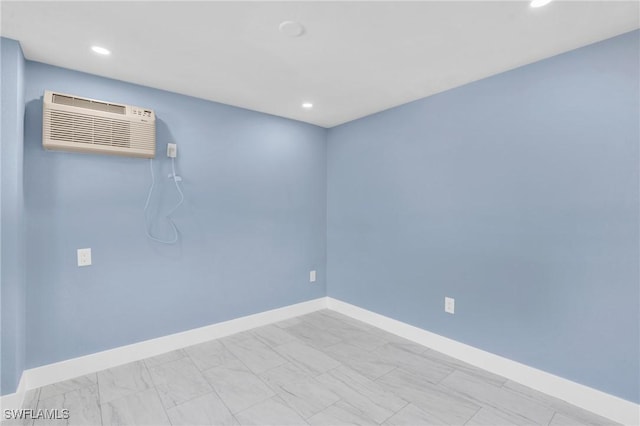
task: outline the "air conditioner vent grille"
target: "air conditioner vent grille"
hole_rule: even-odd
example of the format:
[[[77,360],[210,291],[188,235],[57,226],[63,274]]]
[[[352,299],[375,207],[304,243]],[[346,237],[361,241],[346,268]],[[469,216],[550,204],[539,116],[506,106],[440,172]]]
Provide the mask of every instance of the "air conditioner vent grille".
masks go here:
[[[111,146],[130,147],[131,143],[131,123],[126,121],[107,119],[80,114],[76,114],[57,111],[50,111],[48,119],[50,120],[50,139],[56,141],[62,141],[75,143],[107,145]]]
[[[124,115],[126,114],[126,107],[121,105],[98,101],[91,100],[77,97],[59,94],[53,94],[52,102],[55,104],[67,105],[96,111],[109,112]]]

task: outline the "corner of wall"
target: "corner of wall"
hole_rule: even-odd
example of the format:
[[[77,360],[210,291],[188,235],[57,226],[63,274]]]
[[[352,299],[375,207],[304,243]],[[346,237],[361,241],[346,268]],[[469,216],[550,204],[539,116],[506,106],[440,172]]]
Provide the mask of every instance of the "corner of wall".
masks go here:
[[[0,384],[0,394],[7,394],[15,392],[24,369],[25,355],[25,320],[26,270],[25,266],[23,172],[24,137],[25,59],[19,42],[5,38],[0,38],[1,56],[0,64],[2,75],[1,121],[0,168],[0,213],[3,225],[0,229],[0,278],[1,332],[2,336],[0,350],[2,361],[2,380]]]

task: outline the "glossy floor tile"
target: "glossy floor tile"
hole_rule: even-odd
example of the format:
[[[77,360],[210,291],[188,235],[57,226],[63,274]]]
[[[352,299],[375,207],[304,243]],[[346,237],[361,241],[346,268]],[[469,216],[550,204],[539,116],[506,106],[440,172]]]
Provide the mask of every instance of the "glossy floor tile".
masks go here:
[[[196,398],[166,410],[169,417],[171,424],[175,426],[204,425],[212,425],[229,426],[238,424],[236,419],[215,392],[212,392]]]
[[[25,398],[24,408],[35,410],[69,410],[69,419],[13,421],[7,424],[24,426],[63,425],[381,425],[390,426],[451,425],[540,425],[555,426],[616,424],[587,411],[368,325],[334,312],[324,310],[237,334],[29,391]]]
[[[308,375],[293,365],[290,364],[267,372],[261,377],[281,398],[303,418],[308,418],[324,410],[341,399],[338,395],[322,385],[317,379]]]
[[[102,421],[102,425],[170,425],[166,412],[157,393],[156,389],[152,388],[117,399],[101,405]],[[72,412],[71,417],[76,416]]]
[[[302,417],[297,414],[294,410],[279,397],[273,397],[255,405],[237,414],[236,417],[241,425],[302,425],[306,423]]]
[[[324,351],[337,360],[363,375],[373,380],[397,368],[397,363],[383,359],[379,355],[348,343],[341,342],[341,343],[326,347]]]
[[[378,424],[371,420],[370,418],[363,416],[361,412],[355,407],[345,401],[341,400],[320,413],[310,418],[308,422],[311,425],[318,426],[333,425],[337,426],[348,425],[360,425],[365,426]]]
[[[170,408],[205,394],[213,391],[211,386],[196,367],[189,357],[184,357],[179,359],[160,364],[153,367],[149,368],[152,380],[165,407]]]
[[[213,368],[204,372],[204,376],[212,386],[225,404],[230,410],[234,414],[275,395],[275,392],[254,374],[243,364],[239,360],[235,362],[230,362],[222,366]]]
[[[246,366],[254,373],[258,374],[288,362],[270,347],[255,337],[249,336],[248,338],[236,341],[225,342],[225,346]]]
[[[422,375],[415,371],[407,371],[400,367],[376,380],[378,384],[390,390],[436,418],[443,424],[461,425],[466,423],[482,406],[432,381],[432,377],[428,375]]]
[[[438,425],[443,424],[441,420],[412,404],[408,404],[402,409],[397,412],[384,423],[385,426],[403,426],[426,425]]]
[[[352,412],[355,412],[359,417],[370,420],[378,424],[382,423],[396,412],[408,404],[408,401],[400,398],[375,382],[346,367],[342,366],[317,377],[318,381],[346,401],[348,401],[353,408]]]
[[[138,361],[102,371],[97,374],[100,402],[104,403],[146,390],[153,387],[150,375],[144,362]]]
[[[56,420],[36,419],[34,425],[43,425],[64,424],[75,425],[98,424],[101,422],[101,413],[99,405],[98,388],[95,384],[91,386],[84,387],[61,394],[56,395],[46,399],[41,399],[39,405],[39,409],[48,410],[65,409],[75,414],[66,421],[64,419]]]

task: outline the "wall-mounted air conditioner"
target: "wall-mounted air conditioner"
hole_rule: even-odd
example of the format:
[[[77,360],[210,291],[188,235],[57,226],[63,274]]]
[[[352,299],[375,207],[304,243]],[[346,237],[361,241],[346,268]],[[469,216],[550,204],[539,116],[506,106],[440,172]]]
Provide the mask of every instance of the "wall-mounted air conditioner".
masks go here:
[[[44,149],[119,155],[134,157],[153,158],[155,154],[155,115],[153,110],[133,106],[95,100],[77,96],[48,91],[45,91],[43,102],[43,145]]]

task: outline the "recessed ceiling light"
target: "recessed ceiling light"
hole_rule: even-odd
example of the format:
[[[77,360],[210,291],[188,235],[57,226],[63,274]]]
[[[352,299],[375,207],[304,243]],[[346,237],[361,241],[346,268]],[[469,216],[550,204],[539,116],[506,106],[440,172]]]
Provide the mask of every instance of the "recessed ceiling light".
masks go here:
[[[309,102],[306,102],[302,104],[302,107],[306,109],[310,109],[313,108],[313,104]]]
[[[531,7],[536,8],[544,6],[550,3],[553,0],[532,0],[530,4]]]
[[[103,47],[97,46],[95,46],[95,45],[91,47],[91,50],[96,53],[103,55],[110,55],[111,52],[107,49]]]
[[[284,21],[279,25],[279,29],[281,33],[288,37],[297,37],[301,36],[304,32],[304,26],[298,22],[292,21]]]

